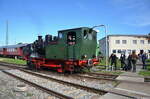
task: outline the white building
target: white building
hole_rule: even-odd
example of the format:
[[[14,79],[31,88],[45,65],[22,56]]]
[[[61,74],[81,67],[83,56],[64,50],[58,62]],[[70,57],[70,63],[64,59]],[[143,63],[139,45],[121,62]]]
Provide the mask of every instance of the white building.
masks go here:
[[[149,58],[150,56],[150,35],[108,35],[107,38],[108,39],[107,42],[108,47],[107,48],[108,54],[110,57],[111,53],[114,53],[118,56],[116,57],[120,57],[121,53],[125,53],[127,57],[132,51],[136,51],[136,54],[139,54],[141,50],[142,51],[143,51],[147,53]],[[106,56],[106,37],[103,38],[99,40],[100,48],[101,53],[105,56]]]

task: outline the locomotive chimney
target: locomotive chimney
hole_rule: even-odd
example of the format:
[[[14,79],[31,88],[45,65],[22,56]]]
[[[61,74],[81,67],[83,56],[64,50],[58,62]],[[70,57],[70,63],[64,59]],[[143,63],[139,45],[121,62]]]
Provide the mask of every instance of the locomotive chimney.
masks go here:
[[[42,38],[42,36],[38,36],[38,40],[41,40]]]

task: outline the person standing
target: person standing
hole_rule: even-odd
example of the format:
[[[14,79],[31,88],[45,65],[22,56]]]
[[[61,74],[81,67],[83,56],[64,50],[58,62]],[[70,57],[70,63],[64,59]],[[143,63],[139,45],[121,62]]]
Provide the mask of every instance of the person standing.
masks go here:
[[[128,61],[128,70],[131,70],[132,68],[132,57],[131,53],[130,53],[127,59]]]
[[[133,51],[131,57],[132,55],[132,64],[133,72],[136,72],[136,64],[138,57],[139,56],[137,56],[135,51]]]
[[[121,64],[121,69],[123,69],[125,65],[125,56],[126,58],[125,54],[121,54],[120,58]]]
[[[146,53],[144,53],[143,55],[142,53],[141,59],[142,57],[143,69],[147,69],[146,68],[145,62],[147,58]]]
[[[117,66],[117,56],[113,53],[112,53],[109,59],[111,62],[111,70],[114,64],[114,70],[118,69],[117,68],[116,64]]]

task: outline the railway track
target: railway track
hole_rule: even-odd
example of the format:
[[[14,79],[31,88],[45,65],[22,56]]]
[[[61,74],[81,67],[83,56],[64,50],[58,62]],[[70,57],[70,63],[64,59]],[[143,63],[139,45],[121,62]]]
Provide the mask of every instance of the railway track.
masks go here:
[[[98,73],[88,73],[84,74],[79,74],[75,75],[77,74],[71,76],[79,78],[77,77],[79,77],[83,79],[86,78],[98,80],[102,80],[111,81],[117,82],[117,84],[123,82],[130,83],[145,84],[149,84],[150,86],[150,83],[144,82],[136,82],[132,81],[120,80],[114,79],[119,75],[112,74]],[[10,66],[7,65],[11,65],[11,69],[12,68],[17,69],[27,69],[25,66],[27,65],[22,65],[24,66],[20,65],[22,66],[16,64],[12,64],[4,62],[0,62],[0,65],[4,65],[8,67],[10,67]],[[129,77],[131,76],[125,75],[120,75],[123,76]],[[41,70],[37,71],[40,72],[40,71]],[[43,72],[42,72],[42,73],[46,74]],[[131,77],[133,77],[132,75]]]
[[[114,81],[118,81],[116,79],[117,76],[118,78],[118,75],[110,75],[104,74],[90,73],[86,73],[84,74],[77,74],[77,76],[85,78],[93,79],[102,80]]]
[[[73,86],[73,87],[81,90],[82,88],[85,92],[85,89],[87,93],[88,91],[91,95],[92,92],[94,95],[94,96],[98,96],[99,94],[99,96],[104,95],[104,94],[109,92],[110,93],[116,94],[119,95],[130,98],[134,99],[132,98],[137,99],[135,97],[131,96],[121,93],[121,94],[117,92],[118,93],[111,91],[107,91],[94,88],[88,87],[89,86],[84,86],[82,85],[69,82],[57,79],[53,78],[52,78],[48,76],[43,75],[36,72],[37,73],[30,71],[23,69],[25,68],[20,68],[19,66],[19,68],[15,66],[10,66],[10,63],[9,66],[7,65],[9,64],[2,64],[6,66],[7,66],[14,69],[18,69],[23,72],[26,73],[30,74],[34,76],[37,76],[42,78],[47,79],[51,81],[53,81],[61,84],[64,85],[64,84],[68,86]],[[8,72],[7,74],[9,74]]]
[[[105,79],[108,80],[106,79],[110,80],[108,79],[114,79],[119,76],[123,76],[132,77],[139,77],[137,76],[133,75],[135,76],[123,75],[112,74],[104,73],[99,73],[91,72],[89,73],[85,73],[81,76],[87,75],[86,76],[94,77],[93,78]],[[3,65],[10,65],[17,66],[17,68],[25,68],[28,66],[26,65],[22,65],[11,63],[4,62],[0,61],[0,64]],[[14,66],[14,68],[15,68],[15,67]],[[144,78],[144,77],[143,76],[143,78]]]
[[[4,70],[3,72],[9,75],[22,81],[28,84],[41,90],[48,93],[49,94],[50,94],[58,98],[63,99],[73,99],[73,98],[62,94],[55,91],[51,90],[47,88],[37,84],[27,80],[16,75],[14,75],[14,74]]]
[[[91,72],[89,73],[85,73],[85,74],[95,77],[106,78],[110,79],[114,79],[120,75],[111,74],[101,73],[97,73]]]
[[[104,94],[108,92],[102,91],[95,91],[94,89],[90,88],[83,88],[82,86],[74,85],[69,84],[65,82],[56,81],[56,80],[50,78],[46,78],[46,77],[35,73],[29,72],[31,73],[18,70],[5,70],[4,72],[16,78],[18,78],[26,82],[30,83],[30,84],[39,88],[47,92],[49,92],[55,95],[60,98],[67,99],[74,99],[72,98],[79,99],[91,99],[93,97],[97,97],[96,99],[100,97]]]

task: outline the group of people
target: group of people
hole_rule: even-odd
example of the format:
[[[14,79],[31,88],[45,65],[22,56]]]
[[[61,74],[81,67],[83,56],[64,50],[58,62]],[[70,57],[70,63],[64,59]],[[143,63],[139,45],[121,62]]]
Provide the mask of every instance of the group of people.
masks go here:
[[[130,53],[129,55],[126,59],[126,55],[125,54],[121,54],[120,59],[121,64],[121,68],[119,68],[126,71],[130,71],[133,70],[131,71],[136,72],[136,63],[138,59],[142,61],[143,65],[143,69],[147,69],[146,68],[145,62],[147,58],[146,53],[144,53],[136,55],[136,53],[134,50],[131,55]],[[113,52],[109,58],[109,60],[111,67],[111,71],[113,68],[114,66],[114,70],[117,70],[117,60],[118,58]]]

